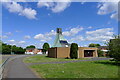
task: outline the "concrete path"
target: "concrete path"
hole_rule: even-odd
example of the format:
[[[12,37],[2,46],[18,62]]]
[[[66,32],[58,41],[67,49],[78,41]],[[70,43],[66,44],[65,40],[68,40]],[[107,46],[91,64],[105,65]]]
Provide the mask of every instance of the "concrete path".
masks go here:
[[[34,63],[27,63],[27,65],[31,65],[40,64],[60,64],[64,63],[77,62],[90,61],[94,61],[105,60],[114,59],[112,58],[108,58],[100,57],[96,57],[94,58],[82,60],[76,60],[66,61],[54,62],[46,62]]]
[[[94,58],[83,60],[76,60],[70,61],[56,62],[49,62],[35,63],[26,64],[23,62],[23,58],[30,56],[35,56],[33,55],[17,55],[15,56],[10,56],[10,58],[7,62],[5,66],[5,69],[3,78],[39,78],[35,75],[36,74],[32,72],[28,67],[28,65],[35,64],[53,64],[66,63],[75,62],[90,61],[106,60],[112,59],[110,58]]]
[[[6,64],[3,78],[38,78],[28,67],[23,61],[23,58],[28,56],[24,55],[19,55],[17,56],[11,57],[11,58]]]
[[[1,55],[2,62],[3,61],[4,61],[12,55]]]

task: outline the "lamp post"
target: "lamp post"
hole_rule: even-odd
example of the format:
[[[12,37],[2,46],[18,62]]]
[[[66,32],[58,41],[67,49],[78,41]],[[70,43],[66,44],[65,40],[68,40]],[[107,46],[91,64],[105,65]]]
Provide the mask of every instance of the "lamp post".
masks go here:
[[[11,56],[12,54],[12,44],[11,46]]]
[[[13,45],[11,43],[11,55],[15,54],[14,53],[12,47],[13,49]]]

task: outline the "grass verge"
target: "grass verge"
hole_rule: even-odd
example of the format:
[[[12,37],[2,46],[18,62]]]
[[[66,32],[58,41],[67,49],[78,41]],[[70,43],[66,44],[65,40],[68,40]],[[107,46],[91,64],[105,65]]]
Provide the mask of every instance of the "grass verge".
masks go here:
[[[31,65],[30,68],[31,68],[37,72],[39,76],[40,75],[43,78],[118,78],[118,66],[113,62],[106,60],[102,61],[96,61],[80,62],[69,63],[57,64],[45,64]]]
[[[67,61],[78,60],[82,60],[89,59],[91,58],[87,58],[73,59],[69,59],[55,58],[50,58],[45,56],[47,55],[38,55],[34,56],[31,56],[24,59],[24,62],[27,63],[34,63],[47,62],[54,62]]]

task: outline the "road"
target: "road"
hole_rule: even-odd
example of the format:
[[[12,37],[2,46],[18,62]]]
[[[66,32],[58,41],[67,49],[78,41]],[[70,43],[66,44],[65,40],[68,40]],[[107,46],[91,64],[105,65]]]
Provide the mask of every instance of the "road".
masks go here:
[[[10,58],[9,59],[6,64],[5,67],[4,71],[4,75],[3,78],[40,78],[37,76],[36,75],[33,71],[30,71],[32,70],[27,67],[30,65],[32,64],[27,64],[26,65],[23,61],[23,59],[26,57],[31,56],[35,56],[33,55],[15,55],[11,56],[3,56],[4,59]],[[53,64],[66,63],[75,62],[90,61],[106,60],[111,59],[112,58],[90,58],[92,59],[83,60],[69,61],[55,62],[50,62],[36,63],[31,63],[33,64],[31,65],[36,64]]]
[[[23,61],[23,58],[28,57],[27,55],[18,55],[14,56],[10,56],[10,58],[7,62],[5,66],[3,78],[38,78],[28,67]]]

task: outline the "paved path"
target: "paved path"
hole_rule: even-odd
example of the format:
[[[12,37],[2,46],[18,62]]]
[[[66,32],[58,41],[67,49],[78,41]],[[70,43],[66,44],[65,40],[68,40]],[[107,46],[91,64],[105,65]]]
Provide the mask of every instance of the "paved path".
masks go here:
[[[107,60],[112,58],[93,58],[85,60],[78,60],[70,61],[56,62],[49,62],[35,63],[31,63],[27,65],[23,62],[23,58],[30,56],[30,55],[17,55],[15,56],[10,56],[10,58],[7,62],[5,68],[4,74],[4,78],[38,78],[28,67],[28,65],[35,64],[53,64],[66,63],[75,62],[90,61]],[[33,55],[32,55],[31,56],[35,56]]]
[[[95,57],[97,58],[93,58],[84,60],[76,60],[66,61],[54,62],[46,62],[34,63],[27,63],[27,65],[42,64],[59,64],[64,63],[77,62],[89,61],[93,61],[106,60],[112,59],[114,58],[109,58],[99,57]]]
[[[15,56],[10,58],[10,59],[6,64],[5,70],[4,73],[4,78],[38,78],[28,67],[24,62],[23,64],[23,58],[28,56],[22,55],[18,55],[20,56]]]
[[[1,55],[2,60],[4,61],[12,55]]]

